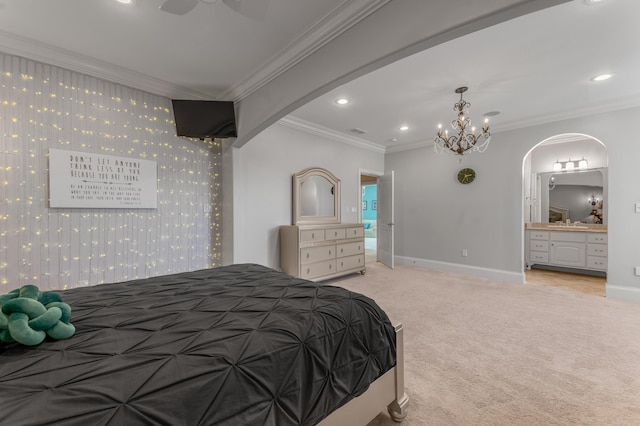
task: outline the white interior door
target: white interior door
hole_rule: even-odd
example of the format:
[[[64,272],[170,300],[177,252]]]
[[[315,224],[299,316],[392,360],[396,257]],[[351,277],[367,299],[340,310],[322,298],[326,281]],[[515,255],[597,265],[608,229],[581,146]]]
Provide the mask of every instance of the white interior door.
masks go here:
[[[378,177],[377,212],[377,260],[392,269],[394,268],[394,171],[390,171]]]

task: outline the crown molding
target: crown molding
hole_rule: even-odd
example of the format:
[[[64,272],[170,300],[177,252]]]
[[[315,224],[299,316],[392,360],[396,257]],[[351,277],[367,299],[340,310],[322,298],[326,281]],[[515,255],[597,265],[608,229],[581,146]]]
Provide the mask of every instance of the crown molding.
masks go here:
[[[634,96],[610,102],[605,102],[598,105],[541,115],[522,120],[507,122],[491,126],[497,132],[503,132],[541,125],[567,120],[575,119],[588,116],[607,113],[631,108],[640,107],[640,96]]]
[[[375,11],[392,0],[344,0],[311,27],[293,40],[283,49],[260,66],[257,71],[217,98],[240,100],[279,76]],[[84,55],[0,30],[0,51],[22,57],[100,78],[134,88],[170,98],[210,99],[212,95],[151,77],[145,74],[112,64]]]
[[[426,148],[433,146],[433,141],[432,140],[428,141],[423,141],[412,143],[402,144],[395,146],[391,147],[387,147],[385,153],[388,154],[401,152],[410,150]]]
[[[5,53],[18,56],[50,65],[56,66],[113,82],[166,97],[186,97],[196,99],[204,99],[207,95],[162,80],[153,78],[145,74],[121,67],[64,49],[0,30],[0,50]]]
[[[359,138],[343,134],[327,128],[289,115],[279,120],[276,124],[305,133],[314,135],[350,145],[363,149],[379,153],[385,153],[385,147],[381,145]]]
[[[345,0],[312,26],[293,40],[278,53],[266,61],[253,73],[236,86],[222,94],[222,99],[232,99],[237,102],[241,100],[279,76],[318,50],[356,24],[392,0]]]

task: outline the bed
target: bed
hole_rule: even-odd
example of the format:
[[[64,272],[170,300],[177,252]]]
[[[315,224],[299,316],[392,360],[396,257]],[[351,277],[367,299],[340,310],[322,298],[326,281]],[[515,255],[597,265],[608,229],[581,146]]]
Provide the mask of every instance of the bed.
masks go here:
[[[222,425],[365,424],[386,407],[397,422],[406,416],[407,397],[403,388],[402,325],[392,325],[385,313],[370,298],[339,287],[298,279],[260,265],[244,264],[58,292],[72,308],[71,321],[77,331],[69,340],[46,340],[38,346],[25,346],[15,343],[0,343],[0,424],[23,425]]]

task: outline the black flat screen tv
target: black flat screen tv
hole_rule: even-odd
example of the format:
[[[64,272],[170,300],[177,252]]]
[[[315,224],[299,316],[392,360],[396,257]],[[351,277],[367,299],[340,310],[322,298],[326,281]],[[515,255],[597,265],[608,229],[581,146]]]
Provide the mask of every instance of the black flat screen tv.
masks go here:
[[[202,139],[207,138],[222,138],[237,137],[237,131],[234,104],[232,101],[177,100],[172,100],[177,136],[182,136]]]

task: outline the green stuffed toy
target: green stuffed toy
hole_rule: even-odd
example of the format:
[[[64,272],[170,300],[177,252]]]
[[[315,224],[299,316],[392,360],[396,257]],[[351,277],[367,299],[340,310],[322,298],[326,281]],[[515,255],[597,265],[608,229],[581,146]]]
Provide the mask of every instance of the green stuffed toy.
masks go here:
[[[47,335],[53,339],[59,340],[71,337],[75,332],[75,328],[70,322],[71,310],[68,304],[62,302],[61,297],[55,292],[40,292],[37,286],[31,285],[26,285],[21,288],[13,290],[7,294],[0,296],[0,342],[16,342],[31,346],[40,344]]]

